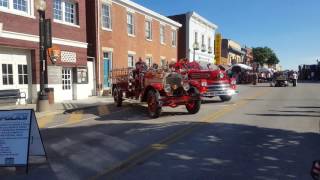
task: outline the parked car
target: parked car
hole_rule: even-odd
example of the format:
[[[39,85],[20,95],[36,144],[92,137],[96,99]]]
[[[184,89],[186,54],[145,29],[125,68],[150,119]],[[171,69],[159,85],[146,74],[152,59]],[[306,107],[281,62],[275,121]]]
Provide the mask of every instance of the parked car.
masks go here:
[[[188,68],[188,75],[189,79],[196,81],[201,81],[205,79],[207,82],[207,91],[204,91],[202,94],[203,97],[207,97],[212,98],[218,96],[223,101],[229,101],[233,98],[231,97],[239,92],[237,90],[236,79],[234,78],[230,78],[227,74],[225,70],[221,70],[220,68],[213,64],[212,63],[200,62],[192,61],[194,62],[190,62],[186,63],[186,64]]]
[[[112,88],[114,100],[117,106],[121,106],[123,101],[127,99],[135,99],[148,104],[148,113],[151,118],[155,118],[159,117],[163,106],[176,107],[180,105],[185,105],[187,110],[191,114],[195,114],[200,110],[201,104],[201,99],[199,89],[202,85],[206,85],[206,83],[201,84],[195,81],[190,81],[188,77],[175,71],[174,69],[164,68],[158,69],[157,67],[148,69],[144,63],[140,62],[140,64],[137,63],[135,68],[114,69],[111,74],[112,78]]]

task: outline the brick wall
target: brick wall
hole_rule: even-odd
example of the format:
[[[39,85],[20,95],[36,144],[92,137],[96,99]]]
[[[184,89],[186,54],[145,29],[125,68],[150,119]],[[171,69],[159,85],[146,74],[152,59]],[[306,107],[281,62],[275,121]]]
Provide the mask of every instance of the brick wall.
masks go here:
[[[128,51],[132,51],[136,52],[135,59],[139,57],[145,58],[147,54],[152,54],[153,62],[158,63],[160,62],[160,56],[166,57],[166,60],[171,61],[171,59],[177,59],[177,47],[171,47],[171,26],[167,25],[165,27],[165,45],[160,44],[160,22],[154,19],[152,21],[152,33],[153,37],[151,41],[146,40],[145,35],[145,16],[137,12],[134,13],[135,23],[135,37],[128,36],[127,29],[127,9],[117,4],[113,3],[112,6],[112,32],[103,30],[100,31],[101,49],[102,51],[102,47],[113,48],[113,68],[127,67],[127,63]],[[101,59],[103,58],[103,54],[101,52]]]
[[[56,23],[51,19],[53,19],[53,15],[52,6],[53,1],[46,1],[47,3],[46,18],[52,20],[52,30],[53,37],[62,39],[82,42],[86,43],[86,13],[85,0],[75,0],[78,2],[79,16],[77,19],[79,19],[78,27],[70,26],[64,24]],[[25,34],[34,35],[38,36],[39,30],[39,23],[38,12],[34,10],[35,17],[26,17],[8,13],[0,12],[0,22],[3,23],[3,30],[8,31]],[[39,44],[36,42],[4,38],[0,37],[0,46],[4,46],[16,48],[31,49],[32,68],[33,74],[32,80],[33,84],[39,84]],[[77,55],[77,63],[63,63],[58,61],[56,65],[60,65],[69,67],[82,66],[86,66],[87,62],[87,49],[69,46],[59,45],[61,50],[75,52]],[[51,63],[48,57],[47,61],[50,66]]]

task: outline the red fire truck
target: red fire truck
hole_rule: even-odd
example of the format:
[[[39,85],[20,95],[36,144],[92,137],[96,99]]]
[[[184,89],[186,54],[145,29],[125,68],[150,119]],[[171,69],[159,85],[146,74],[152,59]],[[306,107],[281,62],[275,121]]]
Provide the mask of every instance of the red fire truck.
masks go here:
[[[191,114],[195,114],[200,110],[201,102],[201,94],[206,91],[206,79],[199,81],[189,80],[188,75],[184,75],[175,71],[175,69],[167,67],[168,68],[159,68],[156,66],[149,68],[142,62],[138,62],[135,68],[130,68],[114,69],[111,74],[112,80],[112,90],[115,103],[117,106],[121,106],[123,101],[127,99],[133,99],[148,103],[148,113],[151,118],[155,118],[159,117],[163,106],[176,107],[180,105],[185,105],[187,110]]]
[[[186,60],[181,60],[177,63],[176,68],[178,69],[182,67],[186,67],[188,70],[188,76],[190,80],[199,80],[197,81],[207,80],[207,91],[203,92],[202,95],[204,97],[208,97],[210,98],[218,96],[223,101],[230,101],[232,98],[232,96],[238,93],[237,89],[236,80],[233,78],[229,78],[226,72],[215,65],[211,63],[192,61],[194,62],[189,62]]]

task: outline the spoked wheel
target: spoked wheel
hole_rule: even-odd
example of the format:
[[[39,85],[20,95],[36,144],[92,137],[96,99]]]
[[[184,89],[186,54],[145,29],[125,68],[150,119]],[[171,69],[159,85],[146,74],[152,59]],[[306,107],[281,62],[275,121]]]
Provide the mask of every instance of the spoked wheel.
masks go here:
[[[122,100],[123,102],[121,91],[117,88],[115,88],[113,92],[114,102],[117,107],[121,107],[122,105]]]
[[[191,114],[195,114],[199,112],[201,105],[201,100],[199,97],[199,100],[195,100],[191,102],[188,102],[186,105],[186,107],[187,111]],[[189,94],[193,97],[200,96],[200,95],[199,91],[195,88],[191,88],[189,91]]]
[[[148,102],[148,112],[150,117],[153,118],[158,118],[160,115],[161,111],[161,107],[159,101],[159,99],[160,95],[158,91],[150,90],[148,93],[147,104]]]

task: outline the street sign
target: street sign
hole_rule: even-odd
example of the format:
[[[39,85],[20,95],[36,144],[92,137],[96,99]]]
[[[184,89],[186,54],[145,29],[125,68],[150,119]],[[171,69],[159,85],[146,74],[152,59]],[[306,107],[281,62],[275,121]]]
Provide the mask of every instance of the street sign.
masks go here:
[[[216,33],[215,36],[215,48],[214,46],[215,50],[215,63],[218,65],[222,63],[221,60],[221,51],[222,37],[221,33]]]
[[[34,111],[29,109],[30,110],[1,110],[0,113],[0,166],[5,167],[12,167],[25,166],[28,171],[28,162],[29,156],[46,156],[45,150],[43,144],[40,132],[38,126]]]

